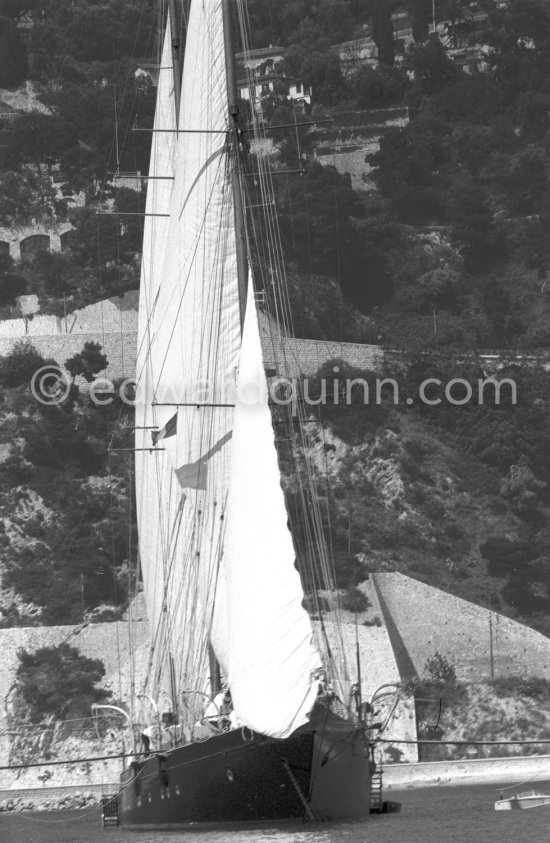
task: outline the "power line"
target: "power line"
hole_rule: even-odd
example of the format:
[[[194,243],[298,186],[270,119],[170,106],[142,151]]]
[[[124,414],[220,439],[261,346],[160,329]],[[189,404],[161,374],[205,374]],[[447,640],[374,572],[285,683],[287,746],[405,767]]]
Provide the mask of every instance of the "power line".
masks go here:
[[[67,764],[71,764],[88,762],[92,762],[131,758],[135,758],[148,755],[145,753],[133,753],[129,754],[109,755],[103,756],[62,760],[46,762],[40,762],[28,764],[10,765],[0,766],[0,771],[9,770],[27,769],[40,767],[59,766]]]

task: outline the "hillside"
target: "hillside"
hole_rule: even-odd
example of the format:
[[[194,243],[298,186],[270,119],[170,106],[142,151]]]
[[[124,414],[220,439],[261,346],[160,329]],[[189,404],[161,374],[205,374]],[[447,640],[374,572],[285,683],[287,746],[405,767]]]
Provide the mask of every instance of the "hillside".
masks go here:
[[[313,8],[305,2],[280,3],[275,11],[267,0],[249,0],[252,45],[282,44],[284,72],[313,87],[313,116],[399,106],[412,117],[407,125],[384,131],[377,151],[368,155],[369,176],[364,189],[352,190],[350,180],[332,167],[321,168],[314,159],[316,127],[275,131],[275,168],[296,168],[298,156],[305,167],[304,178],[280,177],[274,183],[292,303],[300,336],[359,341],[379,335],[386,344],[407,348],[548,347],[550,318],[548,272],[548,106],[546,54],[550,33],[550,13],[542,0],[487,1],[473,23],[465,2],[438,10],[438,37],[429,37],[424,4],[418,0],[391,3],[330,0]],[[8,227],[38,218],[69,222],[73,229],[60,254],[43,252],[16,264],[3,251],[0,260],[0,305],[9,309],[20,292],[37,293],[43,312],[59,313],[138,286],[141,219],[135,216],[121,222],[95,216],[96,205],[113,203],[118,211],[143,211],[143,194],[121,186],[111,175],[115,170],[147,173],[150,136],[130,129],[151,124],[155,93],[153,78],[135,68],[153,65],[159,37],[152,7],[142,15],[135,0],[93,4],[50,0],[40,12],[33,3],[4,1],[0,11],[12,36],[10,73],[0,99],[16,115],[0,122],[0,226]],[[267,122],[276,125],[308,120],[290,101],[273,93],[261,105]],[[362,43],[367,35],[379,62],[357,58],[350,68],[341,54],[341,44]],[[464,53],[484,56],[475,73],[458,62],[457,42]],[[399,24],[399,40],[387,39],[387,23],[393,13]]]
[[[549,635],[549,594],[547,588],[549,495],[547,413],[548,374],[537,371],[502,371],[499,376],[511,375],[517,380],[518,406],[511,406],[510,397],[499,405],[437,406],[407,405],[403,395],[417,396],[419,383],[438,374],[443,382],[457,374],[455,361],[436,356],[401,371],[398,377],[402,403],[396,408],[390,394],[377,406],[365,406],[360,393],[350,406],[324,406],[321,411],[322,426],[313,418],[308,425],[311,455],[316,468],[340,586],[352,586],[370,571],[399,571],[527,623]],[[280,448],[280,455],[288,472],[287,497],[292,518],[297,487],[294,465]],[[320,374],[329,374],[334,363],[341,365],[341,378],[362,376],[373,385],[374,374],[348,371],[342,361],[330,361]],[[481,370],[463,367],[459,374],[475,385]],[[294,532],[299,547],[304,527],[295,525]]]
[[[20,344],[9,357],[0,358],[0,384],[2,399],[0,414],[1,471],[0,490],[0,627],[77,623],[86,619],[112,619],[117,616],[116,606],[126,604],[132,592],[133,568],[129,563],[136,522],[132,507],[132,468],[125,460],[107,453],[108,445],[127,444],[127,435],[121,431],[131,420],[131,409],[119,401],[103,408],[91,401],[90,396],[73,386],[67,401],[57,406],[40,405],[30,392],[29,383],[32,374],[47,362],[28,344]],[[102,612],[103,603],[111,607]]]
[[[550,637],[550,419],[548,355],[550,348],[550,9],[544,0],[485,1],[483,22],[471,27],[459,19],[466,3],[440,4],[457,12],[450,31],[430,35],[425,3],[342,0],[324,2],[249,0],[252,45],[282,44],[284,73],[312,87],[312,106],[301,110],[276,90],[261,103],[268,133],[274,134],[269,156],[289,306],[296,336],[323,342],[377,343],[384,361],[377,372],[355,370],[331,358],[310,381],[310,395],[327,379],[364,378],[373,392],[381,374],[398,383],[399,401],[386,385],[379,402],[365,402],[356,386],[348,406],[327,404],[307,411],[305,443],[290,455],[281,412],[273,414],[291,527],[300,562],[304,562],[311,515],[299,515],[306,456],[311,458],[338,587],[349,604],[372,573],[397,571],[523,622]],[[16,300],[23,294],[35,295],[44,316],[64,317],[79,308],[138,289],[145,183],[138,174],[148,171],[150,134],[131,130],[152,125],[155,97],[154,66],[159,39],[154,5],[134,1],[0,0],[0,113],[0,320],[28,322]],[[79,372],[63,405],[40,406],[28,391],[32,372],[49,363],[47,351],[27,345],[0,359],[0,627],[52,627],[117,620],[136,590],[137,546],[132,457],[112,448],[131,448],[132,411],[118,400],[106,407],[95,406],[83,385],[108,364]],[[516,677],[507,684],[480,682],[448,687],[441,736],[547,737],[547,686]],[[309,124],[336,114],[366,126],[385,108],[396,108],[407,118],[376,133],[364,164],[369,177],[351,179],[343,166],[322,166],[316,156],[318,136],[354,143],[353,127],[325,130]],[[265,220],[257,210],[250,260],[269,308],[271,276],[259,268],[274,266]],[[483,402],[450,402],[444,385],[458,378],[457,394],[493,373],[510,380],[498,404],[491,389]],[[344,62],[340,45],[370,39],[379,59]],[[463,49],[483,56],[474,72],[465,71],[448,43],[461,37]],[[501,358],[490,371],[477,351],[493,348],[524,352],[523,361]],[[249,178],[247,206],[265,205],[264,186]],[[411,19],[406,38],[393,37],[391,12]],[[320,586],[321,570],[305,575],[306,603]],[[439,405],[418,401],[419,389],[431,378],[427,399],[440,399]],[[416,713],[431,727],[437,714],[420,706]],[[90,752],[98,750],[92,730],[83,737]],[[117,212],[111,220],[96,213],[107,207]],[[118,171],[136,174],[126,182],[113,175]],[[251,153],[247,164],[253,173],[259,163]],[[441,687],[427,690],[439,702]]]

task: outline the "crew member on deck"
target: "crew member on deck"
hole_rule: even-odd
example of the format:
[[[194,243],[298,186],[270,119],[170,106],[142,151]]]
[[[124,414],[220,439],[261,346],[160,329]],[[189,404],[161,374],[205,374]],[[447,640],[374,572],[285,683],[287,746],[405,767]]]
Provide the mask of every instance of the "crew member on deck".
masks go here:
[[[141,734],[141,740],[143,748],[144,755],[147,757],[150,753],[151,749],[151,740],[154,736],[154,726],[150,726],[145,728]]]
[[[217,729],[224,731],[231,727],[231,715],[233,711],[231,693],[229,689],[225,689],[218,693],[214,699],[207,705],[204,716],[204,719]]]

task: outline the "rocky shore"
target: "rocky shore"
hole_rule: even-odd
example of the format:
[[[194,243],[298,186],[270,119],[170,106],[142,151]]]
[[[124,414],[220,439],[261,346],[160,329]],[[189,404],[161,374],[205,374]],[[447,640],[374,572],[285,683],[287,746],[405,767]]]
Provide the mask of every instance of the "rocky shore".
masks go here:
[[[117,791],[117,785],[113,783],[106,783],[99,785],[84,784],[61,787],[52,787],[0,790],[0,813],[5,812],[17,813],[27,811],[75,810],[99,807],[103,796],[113,796]]]
[[[92,794],[76,794],[74,795],[56,799],[48,799],[37,801],[33,799],[15,797],[3,801],[0,805],[0,812],[13,812],[18,813],[28,811],[71,810],[98,806],[101,802],[101,798]]]

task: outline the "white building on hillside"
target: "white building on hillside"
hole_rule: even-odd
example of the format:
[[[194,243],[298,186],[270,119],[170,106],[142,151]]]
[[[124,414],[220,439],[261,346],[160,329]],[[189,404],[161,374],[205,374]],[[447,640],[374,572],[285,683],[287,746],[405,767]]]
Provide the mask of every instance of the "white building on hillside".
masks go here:
[[[256,110],[260,110],[262,100],[274,96],[290,99],[300,105],[311,105],[311,87],[300,80],[283,74],[284,48],[271,46],[240,53],[236,56],[241,72],[241,77],[238,82],[240,94],[243,99],[251,102]]]

